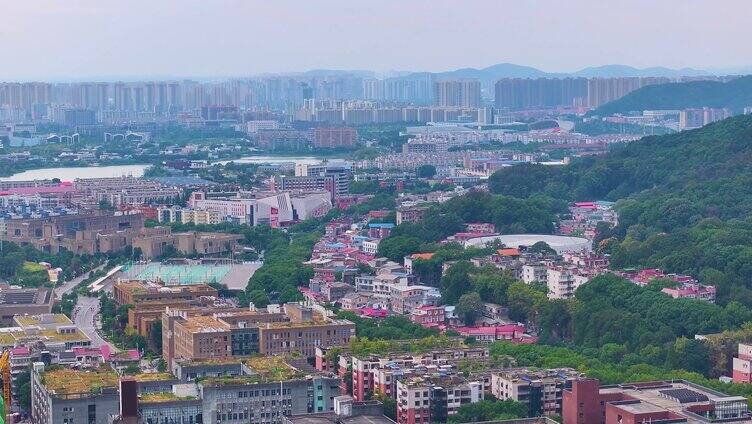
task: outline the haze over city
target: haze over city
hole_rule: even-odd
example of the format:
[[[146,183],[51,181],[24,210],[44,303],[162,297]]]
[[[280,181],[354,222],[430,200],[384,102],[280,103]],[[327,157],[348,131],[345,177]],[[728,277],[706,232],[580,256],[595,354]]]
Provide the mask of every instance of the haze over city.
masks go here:
[[[0,80],[80,80],[84,79],[198,77],[206,78],[307,71],[313,69],[354,69],[386,71],[442,71],[467,67],[479,68],[505,62],[536,67],[549,72],[573,72],[589,66],[624,64],[642,68],[656,66],[704,69],[730,74],[752,65],[748,45],[752,29],[752,9],[745,0],[719,1],[642,0],[618,2],[591,0],[564,2],[556,1],[471,1],[459,3],[441,0],[419,1],[227,1],[60,1],[41,0],[30,2],[3,1],[0,46],[4,58]]]
[[[752,48],[752,0],[246,0],[0,0],[0,424],[752,424]]]

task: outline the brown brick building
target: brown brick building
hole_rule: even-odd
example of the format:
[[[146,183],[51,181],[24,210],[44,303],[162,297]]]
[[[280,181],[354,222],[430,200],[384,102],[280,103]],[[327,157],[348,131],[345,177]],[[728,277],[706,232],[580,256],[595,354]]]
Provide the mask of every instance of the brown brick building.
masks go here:
[[[296,304],[286,304],[282,309],[271,307],[264,310],[219,310],[210,308],[178,309],[168,309],[162,314],[163,356],[171,370],[175,360],[197,360],[213,358],[241,357],[255,354],[270,355],[280,355],[297,352],[314,358],[316,346],[345,346],[355,334],[355,324],[345,320],[329,320],[314,314],[311,310]]]
[[[314,357],[317,346],[344,346],[348,344],[351,338],[355,336],[355,326],[352,322],[345,320],[333,320],[329,321],[319,320],[305,322],[274,323],[259,327],[259,352],[265,355],[281,355],[296,352],[308,357]]]
[[[130,245],[132,240],[143,227],[144,217],[141,213],[119,214],[98,211],[93,213],[61,216],[45,218],[17,219],[7,220],[6,234],[0,234],[3,240],[23,245],[29,245],[46,252],[56,253],[63,249],[79,254],[90,254],[111,252],[121,250]]]
[[[214,255],[230,252],[236,248],[238,243],[243,237],[242,235],[222,233],[183,232],[177,233],[172,233],[169,227],[155,227],[133,239],[133,247],[141,250],[142,257],[148,259],[161,256],[169,246],[182,253],[189,254]]]

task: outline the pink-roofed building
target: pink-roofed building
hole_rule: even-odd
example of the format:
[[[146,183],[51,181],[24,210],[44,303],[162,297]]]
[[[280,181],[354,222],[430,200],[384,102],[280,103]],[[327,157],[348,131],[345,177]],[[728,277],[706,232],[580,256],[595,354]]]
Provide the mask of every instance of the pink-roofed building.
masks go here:
[[[368,318],[385,318],[388,316],[388,312],[386,309],[374,308],[370,307],[361,308],[358,312],[360,316]]]
[[[335,270],[331,268],[315,268],[314,271],[314,278],[324,281],[329,282],[335,282]]]
[[[141,357],[140,352],[136,349],[129,349],[125,351],[115,351],[111,349],[109,345],[103,345],[101,348],[101,353],[104,361],[112,363],[115,366],[126,366],[132,363],[140,361]]]
[[[109,347],[102,346],[102,348],[82,347],[74,347],[73,350],[77,362],[85,363],[90,364],[100,364],[105,362],[105,357],[103,353],[103,347],[107,354],[108,358],[110,353]]]
[[[499,340],[505,340],[517,343],[534,343],[536,339],[527,334],[525,326],[521,324],[508,324],[506,325],[475,327],[460,327],[455,329],[459,334],[465,337],[473,337],[478,341],[488,343]]]
[[[636,284],[641,286],[645,286],[655,279],[664,278],[665,276],[662,270],[657,268],[655,269],[650,269],[634,270],[618,272],[617,274],[623,277],[628,279],[632,282]]]
[[[315,292],[308,288],[302,287],[297,288],[305,298],[315,303],[318,303],[326,301],[326,297],[321,293]]]
[[[716,287],[711,285],[706,286],[696,283],[683,283],[677,287],[671,288],[665,288],[660,291],[674,298],[681,298],[705,300],[711,303],[715,303],[716,293]]]
[[[597,205],[593,202],[576,202],[574,203],[575,207],[586,209],[591,209],[595,210],[597,209]]]
[[[14,378],[18,375],[28,370],[30,365],[31,365],[33,356],[30,348],[26,346],[17,346],[12,348],[11,348],[9,353],[10,357],[11,373]]]

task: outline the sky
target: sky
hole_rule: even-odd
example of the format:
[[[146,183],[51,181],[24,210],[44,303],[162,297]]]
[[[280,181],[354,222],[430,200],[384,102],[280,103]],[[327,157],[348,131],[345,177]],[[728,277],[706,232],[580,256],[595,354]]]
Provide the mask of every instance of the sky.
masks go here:
[[[0,0],[0,80],[54,80],[114,77],[220,77],[303,71],[313,69],[344,69],[424,71],[442,71],[465,67],[482,67],[504,62],[533,66],[549,72],[570,72],[589,66],[624,64],[638,67],[661,66],[705,69],[732,68],[752,65],[752,8],[748,0],[272,0]]]

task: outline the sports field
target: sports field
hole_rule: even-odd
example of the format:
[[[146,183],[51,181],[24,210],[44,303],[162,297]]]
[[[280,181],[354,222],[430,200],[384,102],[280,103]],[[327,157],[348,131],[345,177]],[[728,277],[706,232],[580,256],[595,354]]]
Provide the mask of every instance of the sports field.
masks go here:
[[[261,263],[225,264],[166,264],[159,262],[151,262],[147,264],[129,264],[124,266],[122,270],[125,278],[149,281],[160,281],[167,285],[187,285],[216,282],[227,285],[231,289],[244,289],[249,279]]]

